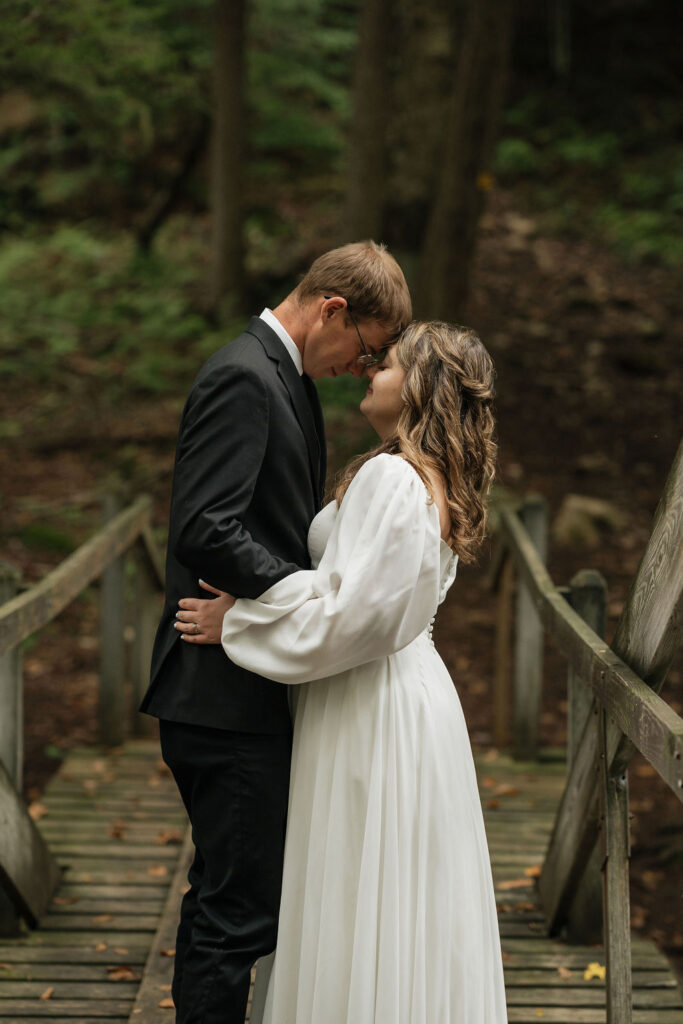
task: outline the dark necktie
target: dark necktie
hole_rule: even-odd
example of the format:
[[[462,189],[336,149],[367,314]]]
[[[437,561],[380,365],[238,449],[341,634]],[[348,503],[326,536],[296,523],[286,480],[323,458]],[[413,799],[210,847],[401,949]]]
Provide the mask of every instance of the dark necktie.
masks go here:
[[[321,406],[317,390],[313,381],[309,376],[304,373],[302,379],[313,415],[320,448],[320,464],[321,500],[324,493],[326,469],[326,446],[324,424]]]

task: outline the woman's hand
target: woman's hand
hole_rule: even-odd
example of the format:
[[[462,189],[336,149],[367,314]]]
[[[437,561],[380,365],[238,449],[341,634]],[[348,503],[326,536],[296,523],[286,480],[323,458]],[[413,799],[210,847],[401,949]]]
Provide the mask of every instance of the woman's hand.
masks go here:
[[[189,643],[202,644],[220,644],[221,638],[223,618],[226,612],[235,604],[236,598],[211,586],[199,579],[199,587],[217,596],[212,599],[203,599],[187,598],[179,601],[180,610],[176,614],[175,628],[181,633],[181,639]]]

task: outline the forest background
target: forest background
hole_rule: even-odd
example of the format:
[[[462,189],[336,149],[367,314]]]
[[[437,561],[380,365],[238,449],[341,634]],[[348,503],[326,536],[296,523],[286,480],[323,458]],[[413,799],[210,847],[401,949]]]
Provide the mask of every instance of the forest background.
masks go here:
[[[674,0],[452,0],[70,0],[0,0],[0,550],[30,585],[98,528],[103,491],[154,495],[159,539],[164,540],[177,421],[190,384],[203,359],[233,336],[249,314],[278,302],[317,253],[360,236],[386,241],[406,271],[418,315],[462,320],[479,330],[497,364],[501,486],[519,494],[537,490],[548,499],[551,522],[549,568],[559,584],[586,565],[601,569],[608,582],[608,639],[647,540],[656,504],[679,440],[683,306],[683,84],[680,60],[681,6]],[[96,592],[90,590],[25,648],[27,796],[34,800],[68,747],[94,738],[98,635]],[[633,923],[682,963],[683,831],[679,805],[642,760],[632,767]],[[484,557],[462,573],[437,623],[436,638],[462,698],[475,747],[490,747],[493,614]],[[346,378],[321,382],[333,469],[373,441],[357,409],[364,384]],[[544,744],[561,746],[566,734],[566,672],[551,649],[547,654],[542,727]],[[681,714],[681,660],[673,668],[663,695]]]

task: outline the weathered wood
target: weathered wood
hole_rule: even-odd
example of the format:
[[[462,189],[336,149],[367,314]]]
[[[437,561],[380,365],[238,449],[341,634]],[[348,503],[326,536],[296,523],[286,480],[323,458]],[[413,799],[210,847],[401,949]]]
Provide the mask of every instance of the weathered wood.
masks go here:
[[[0,765],[0,888],[7,894],[18,913],[30,926],[34,927],[49,901],[59,881],[60,873],[56,862],[27,811],[25,804],[13,785],[1,763]]]
[[[618,728],[629,737],[655,768],[677,796],[683,802],[683,720],[616,654],[591,630],[559,594],[518,520],[503,508],[500,512],[501,529],[505,531],[518,571],[530,589],[549,636],[574,664],[577,674],[588,682]]]
[[[614,651],[657,692],[661,690],[674,656],[683,638],[683,442],[681,442],[655,514],[653,529],[644,554],[626,599],[612,645]],[[620,736],[615,771],[623,771],[634,753],[634,745],[641,749],[636,739],[627,734],[632,743]],[[679,798],[683,800],[683,782],[682,751],[678,749],[671,752],[678,761],[676,782]]]
[[[23,682],[20,647],[15,648],[0,656],[0,761],[18,792],[21,792],[23,773]],[[2,886],[0,886],[0,935],[15,935],[20,927],[18,914],[15,906]],[[16,595],[21,579],[20,573],[10,564],[2,562],[0,566],[0,607]]]
[[[528,966],[517,965],[506,962],[504,971],[506,988],[552,988],[562,990],[581,988],[595,988],[595,979],[585,980],[584,975],[586,964],[586,959],[561,957],[545,958],[554,960],[553,964],[547,963],[543,970],[542,954],[537,954],[537,958],[527,957]],[[655,994],[661,989],[674,992],[679,999],[677,982],[669,970],[633,970],[633,989],[651,989]],[[565,973],[561,976],[557,970],[560,965],[564,968]]]
[[[570,942],[584,941],[591,942],[601,941],[603,929],[601,861],[600,851],[596,842],[592,854],[588,857],[585,868],[576,888],[567,921],[567,937]],[[569,601],[571,605],[597,636],[604,638],[606,625],[606,583],[603,576],[595,570],[585,569],[578,572],[572,579],[570,585]],[[590,715],[597,715],[598,707],[591,690],[576,673],[571,663],[568,669],[568,723],[567,762],[571,769],[581,735]]]
[[[74,1024],[73,1018],[77,1018],[79,1024],[90,1019],[115,1018],[123,1018],[127,1020],[130,1010],[131,1000],[113,999],[108,1000],[92,999],[53,999],[42,1001],[38,999],[15,999],[4,1001],[1,1007],[4,1020],[11,1024],[14,1018],[21,1019],[28,1017],[42,1020],[56,1018],[70,1020],[70,1024]]]
[[[158,590],[163,591],[165,586],[165,574],[164,557],[154,538],[151,526],[151,518],[141,529],[138,545],[138,550],[146,561],[153,576]]]
[[[124,690],[125,660],[124,632],[125,622],[125,572],[124,559],[122,554],[109,562],[102,574],[100,593],[100,666],[98,700],[98,729],[99,741],[106,746],[118,746],[123,742],[125,731],[125,713]],[[116,498],[110,495],[105,498],[104,513],[106,521],[114,520],[119,510]]]
[[[612,723],[607,739],[609,769],[617,775],[623,774],[632,747],[626,747],[618,731],[623,731],[650,762],[683,802],[683,721],[647,685],[661,686],[680,636],[680,616],[683,574],[680,570],[683,557],[683,445],[679,450],[655,518],[654,527],[614,639],[638,667],[642,679],[613,651],[600,652],[593,631],[573,660],[580,675],[589,681]],[[591,767],[599,756],[599,738],[594,729],[584,729],[554,827],[539,885],[551,932],[557,929],[566,919],[582,869],[593,849],[598,811],[598,793]],[[653,595],[653,580],[660,578],[664,598],[646,601],[643,595]],[[545,569],[536,563],[535,575],[545,587],[538,574]],[[533,547],[526,541],[526,549],[533,560]],[[538,593],[545,609],[551,606]],[[584,656],[592,646],[592,658]],[[598,668],[604,658],[604,668]]]
[[[80,964],[92,966],[131,964],[136,965],[143,964],[146,960],[146,951],[135,948],[107,947],[103,949],[94,943],[84,946],[66,946],[54,947],[28,946],[15,941],[12,945],[0,941],[0,963],[12,965],[43,965],[47,968],[56,965],[61,969],[67,964]]]
[[[168,1011],[158,1006],[158,994],[160,985],[171,984],[173,969],[171,958],[161,956],[161,949],[174,948],[178,922],[179,908],[194,850],[190,829],[188,828],[172,882],[169,889],[167,901],[147,960],[131,1017],[134,1021],[136,1015],[144,1020],[145,1024],[166,1024]]]
[[[38,583],[0,608],[0,654],[5,653],[53,619],[84,589],[99,576],[108,564],[131,546],[151,517],[151,499],[143,496],[118,516]]]
[[[82,914],[48,913],[41,918],[40,925],[41,932],[49,938],[48,933],[52,931],[70,932],[71,931],[96,933],[102,931],[113,932],[138,930],[142,932],[154,932],[158,918],[157,914],[140,915],[136,914],[104,912],[93,914]]]
[[[494,685],[494,743],[498,748],[508,746],[511,738],[510,720],[511,714],[511,694],[510,689],[511,673],[511,637],[513,612],[514,578],[513,563],[507,556],[503,561],[499,574],[496,619]]]
[[[21,792],[23,775],[23,686],[20,649],[16,647],[0,656],[0,760],[17,790]],[[4,562],[0,562],[0,609],[16,595],[21,581],[21,575],[14,567]]]
[[[605,989],[603,985],[596,986],[594,981],[592,985],[578,986],[567,989],[565,986],[533,988],[513,987],[507,991],[507,1007],[519,1006],[566,1007],[605,1007]],[[647,990],[634,993],[634,1008],[641,1009],[654,1008],[658,1009],[671,1008],[683,1009],[680,995],[676,990],[652,991]],[[631,1019],[630,1013],[628,1017],[611,1017],[619,1024],[627,1024]]]
[[[132,1001],[135,997],[137,986],[136,982],[120,982],[106,981],[106,976],[102,981],[85,980],[75,981],[56,979],[55,984],[51,986],[54,990],[51,996],[55,1003],[65,1000],[97,1000],[128,999]],[[0,975],[0,1013],[4,1012],[9,999],[39,999],[47,986],[39,981],[4,980]]]
[[[583,569],[571,579],[569,599],[571,605],[598,637],[604,638],[606,622],[606,583],[601,573],[591,569]],[[571,767],[577,747],[587,719],[593,708],[593,699],[592,692],[570,664],[568,670],[568,718],[567,763]]]
[[[157,624],[160,616],[158,582],[152,578],[150,571],[142,559],[138,559],[135,586],[134,620],[135,638],[132,697],[133,709],[132,724],[133,732],[138,735],[149,735],[156,727],[156,722],[149,716],[138,713],[138,709],[149,684],[151,659]]]
[[[607,976],[607,1024],[630,1024],[632,1019],[629,872],[630,845],[628,809],[628,790],[626,774],[618,776],[610,769],[607,736],[607,715],[602,709],[599,715],[601,759],[603,825],[602,830],[603,856],[603,907]]]
[[[538,756],[543,654],[543,630],[532,594],[526,587],[518,582],[517,595],[514,664],[514,681],[513,748],[514,756],[519,759],[534,759]],[[519,513],[519,518],[541,562],[545,563],[547,542],[547,514],[545,501],[540,496],[532,496],[525,501]]]

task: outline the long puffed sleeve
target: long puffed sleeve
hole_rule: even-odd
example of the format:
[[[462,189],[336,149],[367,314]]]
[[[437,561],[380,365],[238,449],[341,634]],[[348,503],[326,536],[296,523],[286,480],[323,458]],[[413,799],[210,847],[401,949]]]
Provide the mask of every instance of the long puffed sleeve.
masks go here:
[[[320,564],[315,570],[299,571],[278,582],[256,600],[240,599],[224,617],[222,644],[233,662],[278,682],[295,684],[330,676],[396,652],[415,639],[428,624],[438,605],[440,578],[440,541],[438,513],[416,471],[399,456],[381,454],[365,463],[346,492]]]

